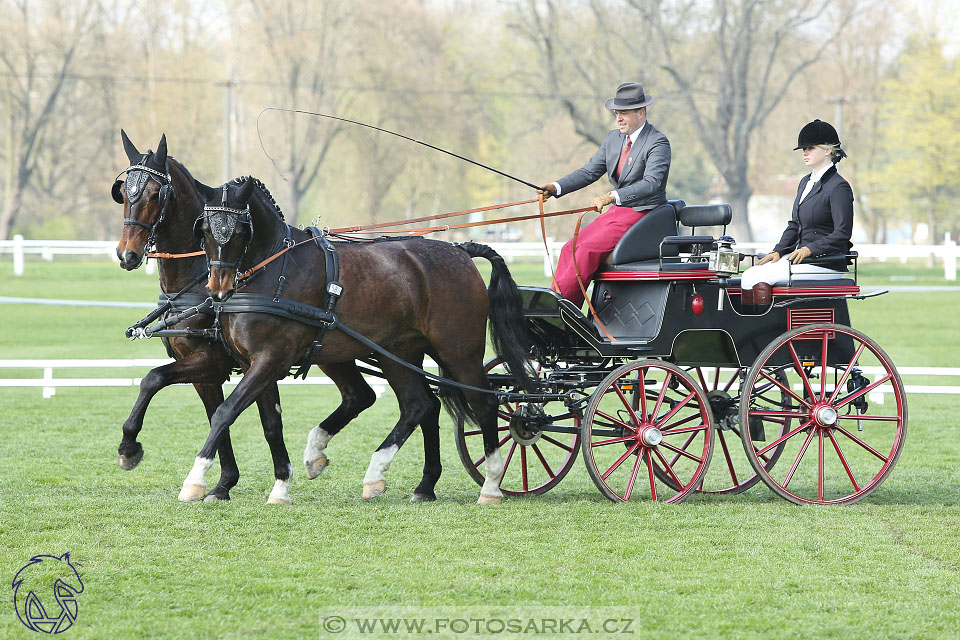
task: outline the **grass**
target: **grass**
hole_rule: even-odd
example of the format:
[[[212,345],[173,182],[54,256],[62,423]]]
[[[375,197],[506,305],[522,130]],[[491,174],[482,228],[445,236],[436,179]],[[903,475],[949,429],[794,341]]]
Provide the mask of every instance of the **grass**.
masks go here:
[[[634,637],[797,638],[958,638],[960,615],[960,502],[958,396],[911,396],[908,441],[894,473],[868,499],[848,508],[800,508],[783,502],[761,485],[739,496],[697,496],[676,507],[645,502],[618,506],[601,498],[579,461],[557,489],[541,497],[509,500],[491,509],[475,506],[478,488],[459,465],[448,420],[442,426],[444,475],[438,486],[439,502],[420,506],[406,500],[420,477],[422,453],[417,434],[390,468],[388,494],[370,505],[359,500],[361,481],[370,455],[398,417],[390,392],[331,442],[331,466],[316,481],[306,481],[298,461],[308,431],[338,403],[334,389],[283,387],[285,440],[296,468],[290,508],[263,504],[273,484],[271,460],[255,412],[244,413],[231,431],[242,476],[229,504],[179,504],[175,495],[207,431],[199,400],[189,387],[174,387],[155,397],[141,438],[146,454],[139,468],[126,474],[115,466],[121,424],[136,396],[136,389],[62,389],[45,401],[37,389],[0,389],[0,582],[6,583],[32,555],[70,552],[85,583],[77,624],[65,633],[74,638],[322,638],[319,616],[404,605],[421,615],[499,607],[515,617],[548,612],[590,612],[631,620]],[[0,310],[0,358],[163,357],[162,347],[154,341],[127,342],[121,331],[141,315],[139,310],[4,305]],[[895,293],[851,305],[854,324],[879,341],[898,365],[955,366],[959,335],[950,329],[960,303],[952,293]],[[9,263],[0,264],[0,295],[153,301],[156,279],[98,263],[28,265],[26,280],[8,278]],[[17,621],[9,591],[0,608],[0,638],[36,637]],[[515,265],[520,282],[533,284],[540,267]]]

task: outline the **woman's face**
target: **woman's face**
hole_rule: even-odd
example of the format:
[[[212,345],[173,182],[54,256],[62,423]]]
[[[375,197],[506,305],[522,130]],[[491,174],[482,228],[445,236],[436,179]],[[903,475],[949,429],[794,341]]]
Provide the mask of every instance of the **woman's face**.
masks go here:
[[[831,152],[821,147],[814,146],[812,147],[804,147],[802,150],[804,164],[812,169],[820,168],[830,162]]]

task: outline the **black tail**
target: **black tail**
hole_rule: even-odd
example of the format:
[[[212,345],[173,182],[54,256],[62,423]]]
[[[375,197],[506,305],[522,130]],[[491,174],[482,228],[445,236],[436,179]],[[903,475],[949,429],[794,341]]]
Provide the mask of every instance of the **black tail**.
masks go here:
[[[489,302],[490,334],[493,345],[498,355],[502,356],[508,369],[516,378],[521,388],[530,392],[534,389],[533,379],[534,373],[529,358],[531,343],[523,313],[523,304],[519,290],[503,258],[487,245],[471,242],[467,242],[457,245],[473,258],[481,257],[488,260],[492,266],[490,281],[488,288]]]

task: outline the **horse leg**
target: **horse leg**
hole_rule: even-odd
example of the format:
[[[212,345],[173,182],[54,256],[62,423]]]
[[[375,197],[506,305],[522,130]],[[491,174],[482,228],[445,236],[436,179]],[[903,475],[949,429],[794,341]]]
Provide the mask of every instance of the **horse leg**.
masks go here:
[[[282,374],[284,367],[268,362],[254,362],[234,391],[216,410],[211,419],[210,433],[203,447],[197,456],[193,467],[184,482],[178,498],[185,503],[202,499],[206,491],[205,475],[213,463],[213,456],[222,440],[239,415],[270,388]],[[287,469],[277,473],[277,479],[289,480],[292,470],[287,462]]]
[[[267,501],[268,504],[290,504],[289,490],[292,476],[292,467],[283,441],[282,430],[283,426],[281,416],[282,412],[277,384],[273,383],[257,400],[257,403],[265,438],[271,451],[271,455],[274,463],[275,483]]]
[[[133,470],[143,458],[142,445],[137,441],[137,437],[142,428],[145,414],[150,401],[160,390],[172,384],[192,382],[220,385],[227,379],[227,372],[211,365],[210,361],[202,351],[187,357],[151,370],[141,381],[138,398],[122,428],[123,434],[118,450],[119,457],[118,464],[123,470]],[[208,415],[219,405],[214,405],[213,409],[208,409]],[[207,402],[201,394],[201,399],[206,406]],[[222,391],[219,398],[222,402]]]
[[[442,407],[441,402],[429,389],[425,383],[424,384],[431,405],[420,424],[424,450],[424,463],[422,479],[411,497],[411,501],[418,502],[427,502],[436,500],[434,489],[442,471],[440,456],[440,430],[439,421]]]
[[[362,496],[364,500],[369,500],[383,494],[386,490],[386,482],[385,473],[389,468],[395,455],[416,427],[434,408],[429,389],[421,376],[387,359],[382,359],[381,369],[397,396],[400,410],[400,418],[391,432],[372,455],[370,463],[364,478]],[[416,359],[407,359],[415,364],[422,361],[422,354]],[[439,470],[433,482],[439,477]],[[433,493],[431,484],[429,493]]]
[[[360,413],[374,404],[377,396],[363,378],[355,362],[321,365],[322,371],[336,384],[341,394],[341,404],[325,419],[309,432],[304,455],[304,461],[307,477],[314,480],[328,465],[328,458],[324,450],[331,438]]]
[[[206,496],[205,501],[230,500],[229,492],[239,481],[239,471],[233,450],[229,433],[228,431],[218,448],[218,456],[220,461],[221,473],[217,486]],[[222,385],[199,384],[193,384],[207,412],[208,423],[212,420],[213,415],[224,399]]]

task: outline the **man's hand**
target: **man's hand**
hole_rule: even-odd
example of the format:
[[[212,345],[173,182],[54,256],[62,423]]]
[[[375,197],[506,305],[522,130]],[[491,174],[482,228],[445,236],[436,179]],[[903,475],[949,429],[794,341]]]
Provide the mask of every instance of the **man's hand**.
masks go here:
[[[605,194],[600,196],[595,197],[592,202],[592,205],[597,211],[602,213],[604,208],[609,205],[615,202],[615,198],[609,194]]]
[[[780,258],[779,252],[772,251],[764,256],[757,262],[757,266],[762,265],[769,262],[777,262]]]
[[[551,197],[556,195],[556,187],[552,182],[547,184],[543,185],[538,189],[539,193],[543,194],[543,200],[545,201]]]
[[[811,256],[812,254],[811,250],[806,247],[802,247],[789,254],[785,258],[789,260],[794,264],[799,264],[805,259]]]

